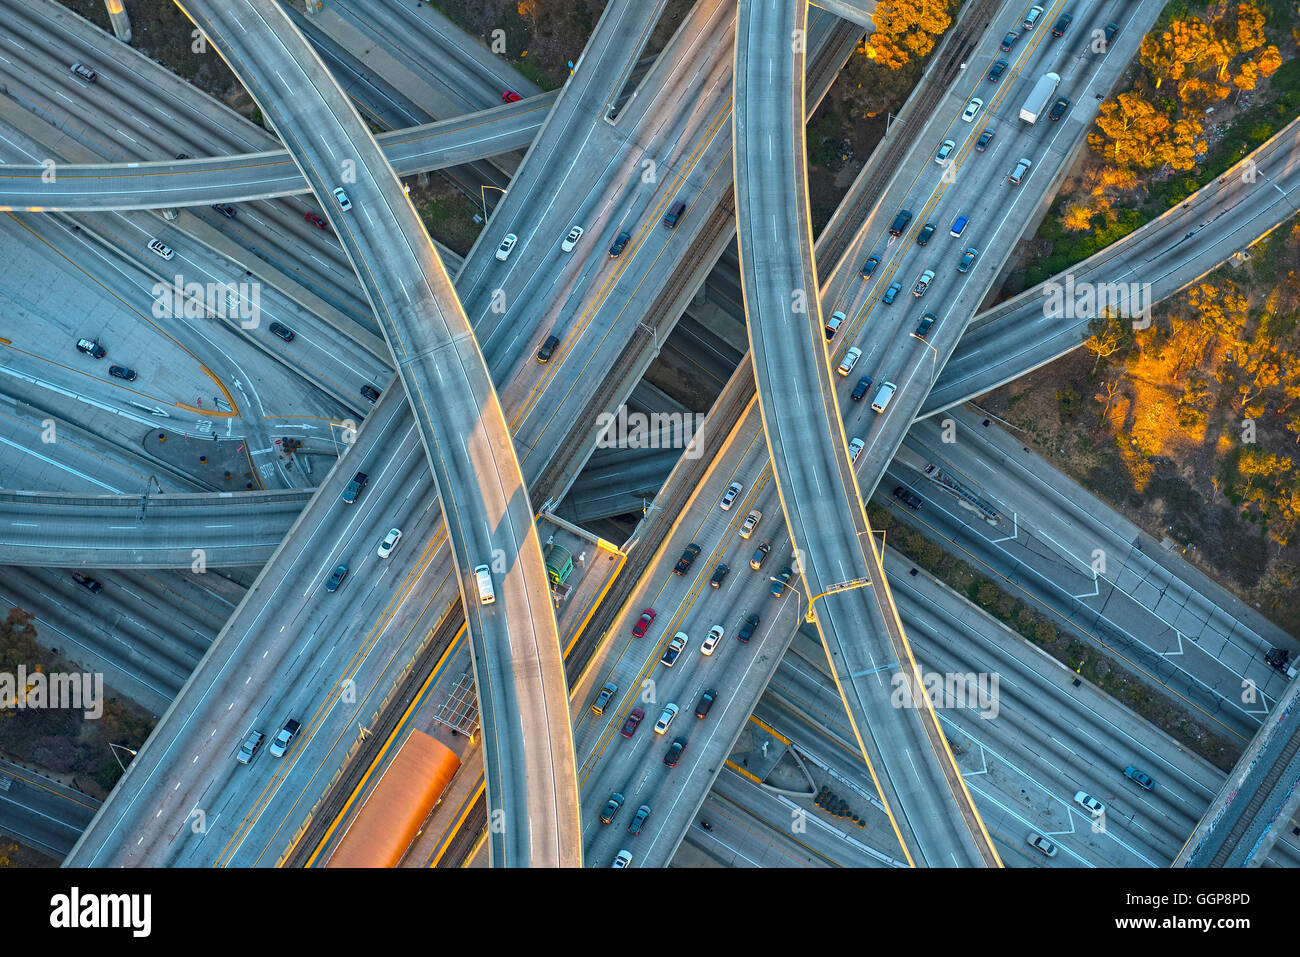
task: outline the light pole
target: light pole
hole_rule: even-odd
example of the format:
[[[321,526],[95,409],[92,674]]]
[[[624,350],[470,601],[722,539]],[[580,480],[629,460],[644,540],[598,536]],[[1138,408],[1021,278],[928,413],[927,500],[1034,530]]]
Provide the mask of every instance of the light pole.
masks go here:
[[[910,337],[920,340],[931,351],[932,363],[932,383],[934,382],[937,371],[937,351],[927,339],[917,335],[913,332]]]
[[[118,750],[124,751],[134,757],[138,752],[132,749],[109,742],[109,746],[114,756],[125,775],[127,770],[117,755]]]
[[[508,190],[485,184],[480,184],[480,191],[483,207],[483,213],[485,225],[488,218],[485,193],[485,189],[493,189],[502,193],[504,197]]]

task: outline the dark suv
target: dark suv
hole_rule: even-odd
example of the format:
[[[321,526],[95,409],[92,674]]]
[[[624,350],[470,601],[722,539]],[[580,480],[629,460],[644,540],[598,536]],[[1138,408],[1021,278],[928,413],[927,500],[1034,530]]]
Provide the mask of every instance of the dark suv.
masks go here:
[[[918,246],[925,246],[937,228],[935,224],[928,222],[918,234],[916,242]]]
[[[748,643],[759,626],[760,622],[760,617],[756,614],[751,614],[745,620],[743,624],[737,633],[737,639],[743,643]]]
[[[859,379],[851,394],[852,401],[861,401],[871,386],[873,381],[871,377],[864,376]]]
[[[1062,97],[1056,100],[1050,110],[1048,115],[1049,121],[1056,121],[1060,120],[1068,108],[1070,102],[1068,98]]]
[[[539,350],[536,357],[538,362],[545,363],[549,361],[560,343],[560,338],[553,334],[548,337]]]
[[[907,226],[912,217],[911,211],[904,209],[899,211],[889,229],[890,235],[899,236]]]
[[[716,567],[712,575],[710,583],[713,588],[719,588],[729,572],[729,566],[725,563],[719,563]]]
[[[74,581],[86,588],[93,593],[98,593],[101,589],[101,584],[96,580],[86,575],[76,571],[74,571],[70,574]]]
[[[914,510],[919,510],[924,502],[920,496],[900,485],[893,490],[893,495],[901,500],[901,502]]]

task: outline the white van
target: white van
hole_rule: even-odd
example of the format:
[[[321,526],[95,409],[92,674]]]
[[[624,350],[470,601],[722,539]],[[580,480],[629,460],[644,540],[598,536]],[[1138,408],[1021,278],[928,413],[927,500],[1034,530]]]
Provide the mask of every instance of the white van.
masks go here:
[[[495,596],[491,573],[488,565],[485,564],[475,567],[474,572],[476,577],[481,605],[492,605],[495,601]]]
[[[871,404],[872,409],[879,413],[884,412],[896,390],[896,385],[891,382],[885,382],[881,386]]]

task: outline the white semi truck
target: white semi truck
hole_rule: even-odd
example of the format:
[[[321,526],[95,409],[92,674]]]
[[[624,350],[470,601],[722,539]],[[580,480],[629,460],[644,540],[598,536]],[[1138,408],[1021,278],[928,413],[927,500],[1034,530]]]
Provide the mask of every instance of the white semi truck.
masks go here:
[[[1049,72],[1039,78],[1021,109],[1019,114],[1019,118],[1030,125],[1034,124],[1040,115],[1047,106],[1060,81],[1059,74]]]

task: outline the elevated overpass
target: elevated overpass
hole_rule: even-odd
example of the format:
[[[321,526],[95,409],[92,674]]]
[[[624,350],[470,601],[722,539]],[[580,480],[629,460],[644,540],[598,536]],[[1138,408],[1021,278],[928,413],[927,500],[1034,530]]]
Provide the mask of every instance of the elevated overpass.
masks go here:
[[[191,568],[197,563],[219,567],[261,565],[268,561],[314,491],[303,490],[137,495],[84,495],[0,490],[0,565],[83,568]]]
[[[924,866],[1001,866],[929,701],[916,708],[895,707],[893,678],[900,669],[914,687],[922,687],[920,674],[887,588],[857,487],[826,350],[807,192],[803,51],[788,41],[806,30],[807,5],[801,0],[741,0],[737,25],[733,128],[740,263],[757,394],[774,476],[809,605],[858,740],[907,861]]]
[[[262,200],[309,193],[310,187],[286,150],[273,150],[260,153],[212,158],[141,163],[66,164],[58,166],[53,182],[42,181],[47,171],[41,166],[0,165],[0,210],[68,211],[156,209]],[[447,168],[529,147],[559,94],[549,93],[489,110],[374,136],[399,177]]]
[[[489,562],[498,587],[496,608],[465,601],[482,709],[489,801],[503,813],[505,825],[492,836],[491,853],[495,865],[578,865],[577,801],[563,672],[543,562],[533,527],[531,507],[491,380],[449,279],[391,169],[350,104],[277,5],[255,0],[237,5],[192,3],[185,10],[219,49],[291,149],[328,214],[356,270],[398,366],[439,490],[463,595],[478,595],[470,567]],[[330,192],[346,180],[353,209],[343,209]]]

